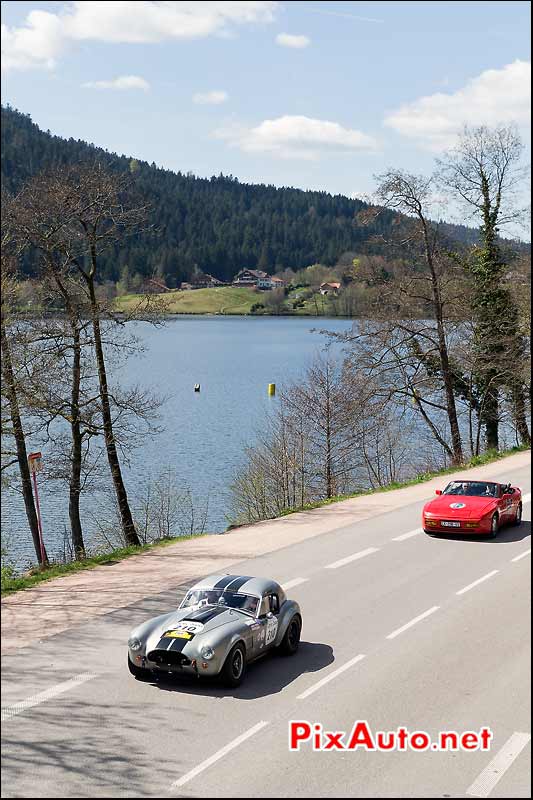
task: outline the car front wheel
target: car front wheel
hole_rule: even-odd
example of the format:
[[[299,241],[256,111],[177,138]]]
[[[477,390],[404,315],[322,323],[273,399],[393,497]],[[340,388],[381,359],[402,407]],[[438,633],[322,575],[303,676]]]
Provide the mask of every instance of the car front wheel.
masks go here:
[[[522,520],[522,504],[520,503],[517,508],[514,520],[513,521],[513,525],[518,526],[521,524]]]
[[[491,527],[489,535],[489,538],[494,538],[497,536],[499,529],[499,517],[497,513],[492,515],[491,523]]]
[[[235,688],[241,684],[244,678],[246,667],[245,651],[242,643],[237,643],[232,649],[228,655],[220,674],[223,684],[231,688]]]
[[[149,679],[151,675],[151,671],[145,668],[139,667],[137,665],[133,664],[128,653],[128,665],[129,671],[136,679],[141,680],[145,680]]]

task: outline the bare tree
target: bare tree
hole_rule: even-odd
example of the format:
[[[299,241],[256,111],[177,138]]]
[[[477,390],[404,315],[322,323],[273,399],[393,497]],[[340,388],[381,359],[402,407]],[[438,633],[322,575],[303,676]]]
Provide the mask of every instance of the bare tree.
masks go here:
[[[525,388],[520,367],[525,358],[526,348],[524,338],[521,333],[518,309],[506,284],[509,266],[503,252],[499,236],[500,228],[511,223],[517,224],[523,219],[524,209],[519,206],[517,195],[523,183],[525,171],[522,161],[523,144],[513,126],[492,128],[483,126],[472,129],[465,128],[456,146],[439,161],[439,181],[480,224],[481,245],[474,248],[465,264],[473,278],[473,307],[476,318],[474,338],[478,354],[479,369],[476,378],[485,395],[483,418],[488,447],[497,449],[499,445],[499,407],[501,387],[506,385],[511,393],[516,427],[523,443],[529,444],[531,439],[526,416]]]
[[[35,178],[21,194],[18,205],[21,210],[19,230],[33,246],[38,248],[69,309],[69,297],[62,278],[66,270],[77,274],[85,290],[87,311],[92,327],[92,338],[96,361],[105,446],[120,513],[121,523],[126,541],[131,544],[139,543],[122,475],[113,423],[109,384],[103,347],[102,318],[109,313],[98,294],[98,280],[102,277],[100,273],[100,257],[103,251],[116,245],[123,237],[135,235],[146,226],[146,205],[131,201],[131,175],[112,174],[97,164],[58,169],[48,174]],[[75,327],[75,316],[69,313]]]
[[[1,248],[1,343],[2,357],[1,361],[2,383],[2,440],[4,448],[4,437],[13,438],[15,445],[14,452],[2,463],[2,471],[16,462],[20,472],[22,492],[28,521],[38,562],[41,566],[45,566],[48,561],[45,547],[41,548],[39,526],[32,489],[25,435],[19,398],[20,392],[20,384],[17,361],[17,352],[20,348],[24,349],[26,340],[26,331],[20,332],[13,324],[13,316],[17,306],[16,257],[12,250],[13,241],[9,223],[8,198],[3,197],[3,209],[6,214],[3,218]]]
[[[400,300],[417,303],[434,321],[434,326],[412,324],[400,319],[393,327],[398,330],[400,339],[405,341],[405,354],[409,359],[416,358],[434,373],[436,365],[442,383],[445,409],[448,420],[451,441],[450,454],[453,463],[460,464],[464,457],[454,389],[454,376],[450,358],[446,323],[451,300],[449,289],[452,265],[438,226],[430,221],[429,215],[434,203],[433,179],[415,175],[398,170],[391,170],[378,177],[377,197],[384,207],[396,209],[409,218],[400,224],[397,237],[389,243],[393,252],[396,247],[411,259],[409,275],[400,284]],[[419,394],[413,394],[413,400],[423,416],[426,412]],[[404,306],[404,313],[407,318],[411,311]],[[396,356],[401,351],[396,347]]]

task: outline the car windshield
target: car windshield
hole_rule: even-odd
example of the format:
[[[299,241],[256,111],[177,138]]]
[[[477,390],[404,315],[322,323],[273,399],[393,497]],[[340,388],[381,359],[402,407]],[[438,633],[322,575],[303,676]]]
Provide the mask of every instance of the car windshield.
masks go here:
[[[494,483],[479,481],[453,481],[444,489],[443,494],[448,495],[477,496],[496,497],[498,485]]]
[[[219,605],[238,610],[253,616],[257,613],[259,598],[247,594],[236,592],[226,591],[219,589],[200,588],[191,590],[187,593],[179,608],[195,607],[196,608],[205,605]]]

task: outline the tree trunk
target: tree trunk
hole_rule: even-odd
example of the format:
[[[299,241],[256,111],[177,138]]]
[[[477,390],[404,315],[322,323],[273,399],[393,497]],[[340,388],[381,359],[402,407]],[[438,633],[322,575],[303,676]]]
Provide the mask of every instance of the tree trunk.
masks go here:
[[[524,387],[518,382],[511,387],[513,412],[516,428],[522,445],[531,446],[531,436],[527,422],[526,407],[524,393]]]
[[[438,346],[442,376],[445,390],[447,415],[449,422],[452,442],[453,462],[456,466],[463,463],[464,459],[462,447],[462,443],[456,408],[453,377],[451,372],[443,319],[443,306],[428,230],[424,217],[420,213],[419,217],[422,224],[427,263],[430,271],[435,316],[437,324]]]
[[[492,450],[499,450],[499,392],[497,387],[489,387],[485,395],[481,419],[485,430],[486,444],[487,449]]]
[[[92,323],[100,389],[105,444],[111,473],[118,504],[123,534],[128,545],[139,545],[140,541],[136,531],[128,501],[126,489],[123,480],[114,435],[109,399],[107,377],[102,342],[99,316],[93,278],[90,275],[87,279],[90,294]]]
[[[14,439],[16,444],[17,456],[21,478],[22,490],[26,513],[38,562],[42,566],[46,566],[49,562],[43,542],[43,554],[41,550],[39,527],[32,487],[23,428],[18,402],[10,346],[4,326],[2,325],[1,334],[2,356],[2,374],[8,399]]]
[[[71,434],[72,438],[71,469],[69,488],[69,514],[71,529],[72,546],[77,559],[85,559],[85,549],[80,514],[81,471],[82,463],[82,440],[79,403],[81,372],[81,356],[80,329],[78,324],[75,320],[71,320],[73,339],[73,353],[71,399]]]

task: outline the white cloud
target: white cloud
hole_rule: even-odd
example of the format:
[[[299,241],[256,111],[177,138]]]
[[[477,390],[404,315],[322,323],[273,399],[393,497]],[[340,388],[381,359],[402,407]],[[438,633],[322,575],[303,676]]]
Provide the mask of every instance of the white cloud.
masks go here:
[[[128,90],[133,89],[146,91],[150,88],[150,84],[140,76],[122,76],[112,80],[93,81],[82,84],[83,88],[106,90],[110,89],[117,90]]]
[[[306,48],[311,42],[310,38],[304,35],[295,35],[284,33],[276,35],[276,43],[282,46],[297,49]]]
[[[202,38],[212,35],[227,35],[235,26],[271,22],[280,2],[243,0],[208,0],[202,3],[195,0],[138,0],[133,4],[128,0],[86,0],[67,4],[56,14],[40,11],[31,11],[22,27],[14,28],[2,27],[2,53],[3,69],[52,68],[70,40],[90,40],[118,43],[151,43],[170,40]]]
[[[214,132],[215,137],[228,141],[230,145],[249,153],[269,153],[277,157],[316,160],[324,150],[335,151],[362,151],[376,150],[377,144],[372,138],[355,129],[347,129],[334,122],[315,119],[299,115],[286,115],[276,119],[265,120],[255,127],[233,126],[222,128]]]
[[[25,27],[9,29],[6,25],[2,24],[1,29],[1,40],[2,70],[41,68],[50,69],[54,68],[57,58],[65,48],[65,43],[61,21],[56,15],[43,11],[34,10],[27,15]]]
[[[220,90],[214,90],[203,93],[197,93],[193,95],[193,103],[201,105],[219,105],[227,101],[228,97],[227,92]]]
[[[491,69],[468,81],[465,87],[451,94],[439,93],[424,97],[403,106],[386,117],[385,124],[404,136],[415,139],[432,151],[440,151],[452,145],[457,134],[465,124],[473,126],[516,123],[519,127],[529,127],[530,122],[531,78],[531,63],[518,60],[500,69]]]

